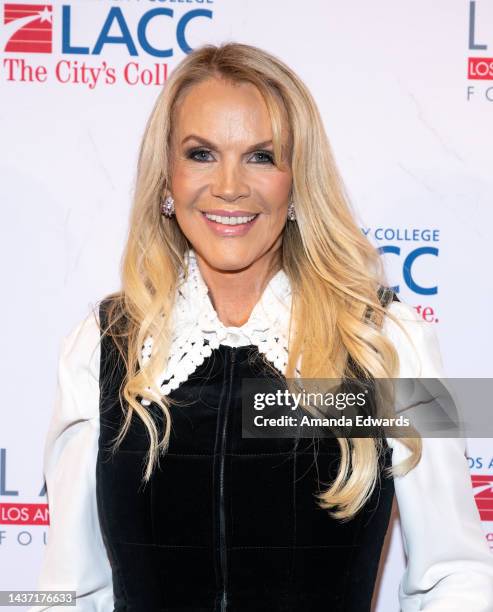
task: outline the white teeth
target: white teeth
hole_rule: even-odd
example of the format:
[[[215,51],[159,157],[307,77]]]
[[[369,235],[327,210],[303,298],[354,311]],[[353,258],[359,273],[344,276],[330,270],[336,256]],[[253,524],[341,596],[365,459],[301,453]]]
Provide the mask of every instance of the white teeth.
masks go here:
[[[222,216],[204,213],[206,217],[210,220],[212,220],[221,224],[230,225],[234,225],[243,224],[248,222],[254,219],[256,215],[247,216],[243,217],[234,217]]]

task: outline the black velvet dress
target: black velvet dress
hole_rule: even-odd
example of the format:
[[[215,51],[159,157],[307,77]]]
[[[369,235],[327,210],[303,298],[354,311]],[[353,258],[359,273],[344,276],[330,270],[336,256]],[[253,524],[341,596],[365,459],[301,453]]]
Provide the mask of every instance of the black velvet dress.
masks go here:
[[[318,506],[315,494],[326,489],[336,475],[341,456],[336,438],[304,438],[265,439],[241,438],[241,379],[258,377],[266,367],[254,344],[235,348],[221,344],[170,397],[187,402],[188,406],[171,406],[172,424],[170,447],[146,487],[141,483],[148,440],[143,424],[137,416],[114,458],[108,449],[123,419],[118,394],[124,370],[112,340],[105,336],[101,345],[100,396],[100,432],[97,465],[97,500],[101,527],[113,571],[115,612],[299,612],[304,611],[369,612],[383,543],[388,526],[394,494],[393,480],[382,473],[371,499],[353,519],[341,524]],[[380,461],[380,470],[391,464],[391,448],[385,443],[386,451]],[[101,322],[105,322],[104,301],[100,311]]]

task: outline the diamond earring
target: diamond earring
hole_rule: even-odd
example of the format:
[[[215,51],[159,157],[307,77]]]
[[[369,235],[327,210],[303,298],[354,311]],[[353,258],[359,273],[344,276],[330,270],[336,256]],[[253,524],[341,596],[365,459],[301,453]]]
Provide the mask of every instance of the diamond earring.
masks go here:
[[[291,200],[288,206],[288,216],[287,216],[290,221],[295,221],[296,219],[296,215],[295,213],[294,202],[292,201]]]
[[[175,211],[174,204],[174,200],[172,196],[168,195],[161,203],[161,214],[169,218],[172,217]]]

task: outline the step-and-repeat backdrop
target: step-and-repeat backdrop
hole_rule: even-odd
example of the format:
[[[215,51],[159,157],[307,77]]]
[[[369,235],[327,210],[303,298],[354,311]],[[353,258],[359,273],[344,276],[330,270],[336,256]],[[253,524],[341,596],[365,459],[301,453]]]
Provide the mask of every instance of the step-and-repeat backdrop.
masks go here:
[[[447,377],[491,377],[493,278],[491,273],[493,100],[493,4],[488,0],[405,0],[400,2],[349,0],[54,0],[44,3],[25,0],[0,4],[0,184],[2,209],[3,345],[0,457],[0,589],[33,589],[50,524],[42,473],[43,444],[54,397],[59,342],[102,295],[118,288],[119,263],[126,232],[139,143],[150,109],[176,63],[192,49],[205,42],[239,41],[257,45],[281,57],[305,80],[318,102],[340,168],[364,232],[380,249],[401,299],[411,304],[438,331]],[[486,537],[493,547],[493,448],[490,439],[468,439],[469,464]],[[391,529],[376,600],[377,612],[397,612],[397,588],[405,563],[397,516]]]

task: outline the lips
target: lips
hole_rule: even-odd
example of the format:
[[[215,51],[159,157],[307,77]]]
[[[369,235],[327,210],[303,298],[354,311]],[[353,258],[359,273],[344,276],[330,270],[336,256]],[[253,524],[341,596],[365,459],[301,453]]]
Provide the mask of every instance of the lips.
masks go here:
[[[260,213],[253,213],[241,210],[241,211],[235,210],[234,214],[223,209],[217,209],[214,211],[201,211],[204,220],[207,226],[216,236],[223,237],[238,237],[246,235],[255,224],[258,218]],[[213,219],[209,219],[207,215],[211,215],[225,218],[232,217],[254,217],[249,221],[245,222],[241,222],[237,224],[227,223],[228,222],[222,223]]]
[[[202,210],[201,212],[204,214],[209,214],[228,217],[239,217],[256,215],[260,214],[258,212],[242,210],[238,210],[230,211],[223,209],[214,209],[210,210]]]

